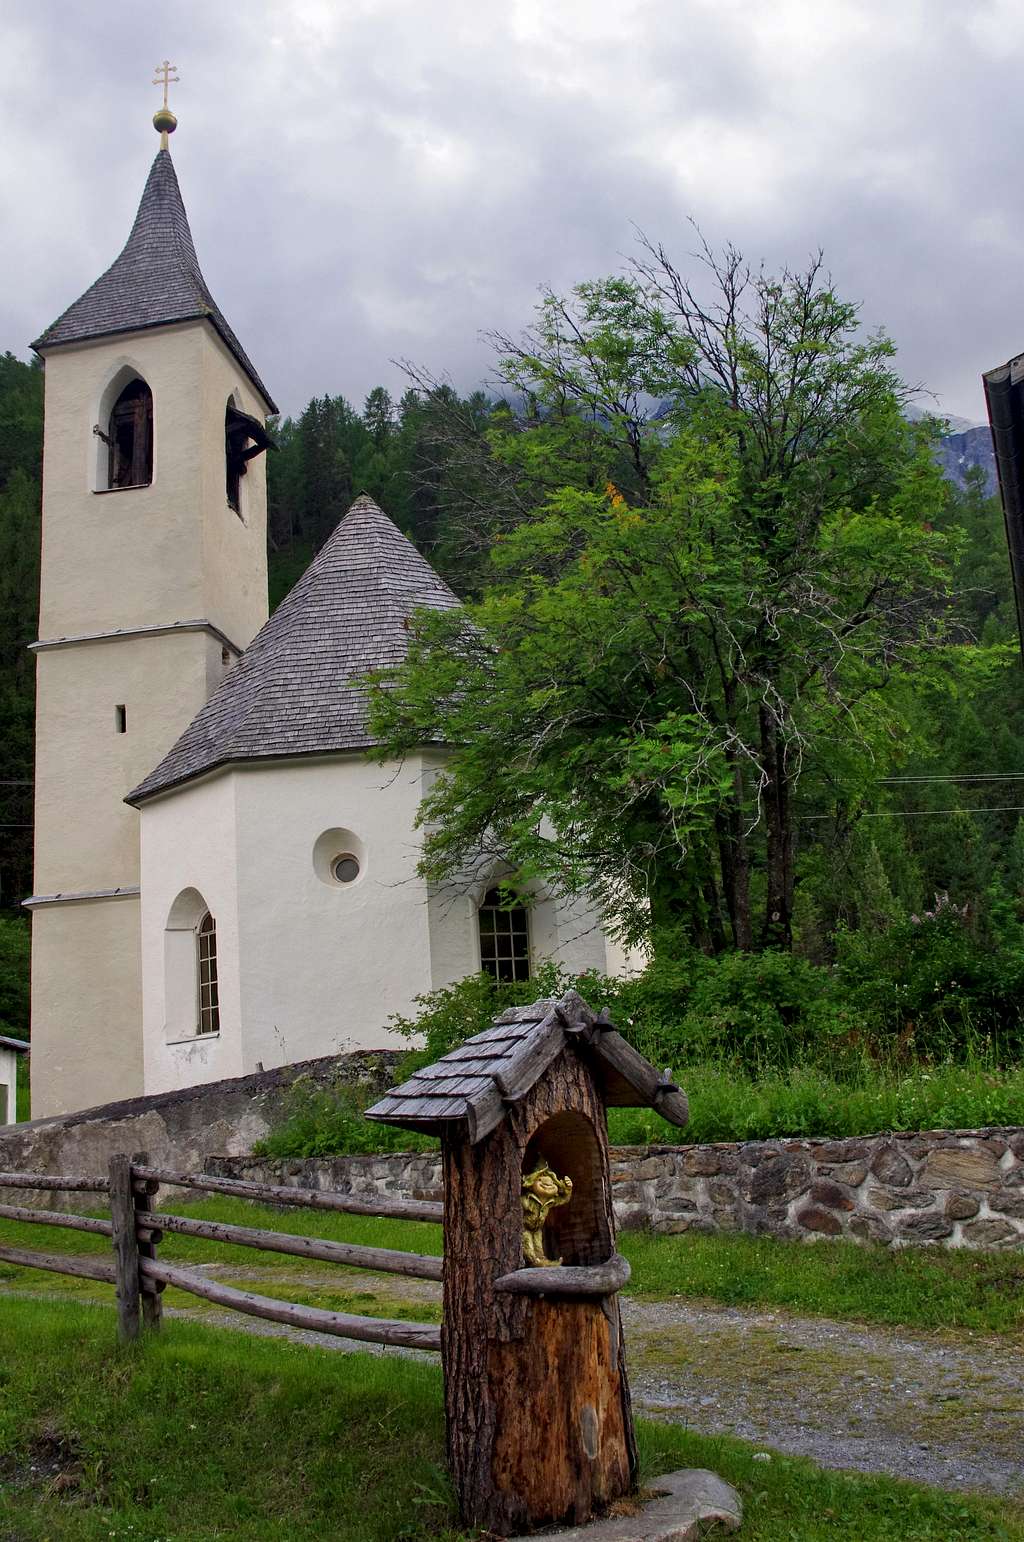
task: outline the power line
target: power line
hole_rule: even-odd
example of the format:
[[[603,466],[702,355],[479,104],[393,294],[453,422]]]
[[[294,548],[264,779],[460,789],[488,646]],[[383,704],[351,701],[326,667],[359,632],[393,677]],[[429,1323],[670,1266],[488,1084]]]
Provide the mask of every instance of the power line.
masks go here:
[[[1024,780],[1024,772],[999,774],[993,773],[954,775],[914,776],[894,776],[875,779],[875,785],[901,785],[920,784],[977,783]]]
[[[998,812],[1024,812],[1024,805],[1013,806],[976,807],[967,809],[915,810],[874,812],[857,815],[858,819],[873,819],[902,818],[986,814]],[[812,816],[799,816],[799,822],[817,822],[834,819],[832,814]]]

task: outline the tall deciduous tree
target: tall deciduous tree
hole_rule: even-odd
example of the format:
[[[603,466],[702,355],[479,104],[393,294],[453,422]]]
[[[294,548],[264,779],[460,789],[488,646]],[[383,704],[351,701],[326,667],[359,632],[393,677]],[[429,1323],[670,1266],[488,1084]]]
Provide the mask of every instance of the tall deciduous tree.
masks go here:
[[[435,740],[453,746],[453,757],[425,800],[424,870],[439,881],[461,870],[481,848],[526,877],[540,876],[567,891],[589,890],[636,935],[657,922],[682,919],[705,949],[790,945],[797,865],[798,788],[819,805],[834,793],[848,801],[901,739],[909,683],[927,673],[941,645],[958,533],[937,523],[944,497],[926,426],[909,425],[888,339],[860,334],[856,308],[836,297],[818,262],[776,278],[748,269],[737,252],[702,253],[710,283],[699,291],[653,246],[631,276],[578,287],[569,300],[546,296],[535,329],[521,344],[499,338],[504,378],[519,409],[495,416],[489,441],[500,503],[492,586],[465,611],[417,618],[408,661],[374,690],[374,726],[387,756]]]

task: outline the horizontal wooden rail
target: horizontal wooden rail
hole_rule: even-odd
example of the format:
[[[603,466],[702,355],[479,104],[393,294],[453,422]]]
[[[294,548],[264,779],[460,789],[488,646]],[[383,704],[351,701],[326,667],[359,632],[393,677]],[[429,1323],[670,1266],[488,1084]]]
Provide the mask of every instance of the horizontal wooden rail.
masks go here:
[[[197,1220],[168,1214],[136,1211],[136,1222],[139,1228],[158,1232],[169,1232],[348,1266],[439,1281],[442,1275],[442,1258],[383,1248],[345,1244],[275,1231],[244,1227],[225,1223]]]
[[[275,1204],[281,1204],[353,1214],[398,1219],[440,1223],[443,1218],[443,1205],[438,1202],[404,1200],[389,1198],[368,1198],[238,1180],[211,1178],[204,1175],[133,1165],[132,1171],[134,1179],[155,1181],[161,1184],[190,1188]]]
[[[53,1225],[69,1229],[95,1233],[112,1237],[112,1223],[108,1220],[16,1206],[0,1205],[0,1218],[24,1221],[33,1224]]]
[[[347,1315],[278,1300],[221,1284],[193,1271],[140,1257],[138,1270],[144,1279],[170,1285],[240,1313],[282,1323],[291,1327],[360,1341],[427,1350],[441,1350],[441,1331],[437,1325]]]
[[[602,1298],[612,1295],[625,1286],[630,1278],[630,1265],[621,1254],[613,1253],[609,1259],[597,1266],[575,1266],[527,1267],[504,1275],[494,1280],[494,1291],[504,1293],[533,1296],[548,1295],[583,1298]]]
[[[0,1172],[0,1188],[7,1187],[27,1188],[44,1191],[80,1191],[104,1193],[109,1191],[109,1179],[104,1177],[95,1177],[83,1175],[53,1175],[40,1173]]]
[[[31,1268],[69,1275],[88,1278],[115,1284],[115,1269],[113,1264],[102,1260],[68,1255],[53,1255],[12,1248],[0,1247],[0,1261]]]

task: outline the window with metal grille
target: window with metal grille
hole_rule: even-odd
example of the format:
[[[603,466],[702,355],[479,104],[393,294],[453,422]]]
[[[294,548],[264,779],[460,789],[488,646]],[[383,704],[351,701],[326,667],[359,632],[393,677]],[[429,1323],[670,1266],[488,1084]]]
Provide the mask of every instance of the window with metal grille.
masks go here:
[[[217,949],[215,921],[208,911],[201,920],[197,935],[198,963],[198,1034],[218,1033],[220,1027],[217,970]]]
[[[530,958],[528,912],[523,906],[503,904],[501,890],[492,887],[485,895],[478,911],[478,919],[482,970],[500,981],[517,981],[530,979]]]
[[[135,378],[121,391],[111,411],[107,433],[101,435],[108,447],[108,485],[110,489],[150,485],[152,480],[153,462],[153,403],[151,391],[143,380]]]

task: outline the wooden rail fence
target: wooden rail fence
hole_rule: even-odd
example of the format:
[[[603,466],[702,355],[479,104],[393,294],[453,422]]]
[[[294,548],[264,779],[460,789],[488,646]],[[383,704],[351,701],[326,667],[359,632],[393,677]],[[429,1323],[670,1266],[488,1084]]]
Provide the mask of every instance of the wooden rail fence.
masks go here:
[[[395,1219],[442,1222],[443,1206],[438,1203],[356,1196],[216,1178],[149,1166],[144,1155],[111,1157],[107,1177],[0,1172],[0,1188],[22,1188],[45,1192],[90,1192],[109,1199],[110,1220],[0,1203],[0,1218],[99,1234],[111,1238],[112,1259],[45,1253],[4,1246],[0,1236],[0,1261],[115,1284],[119,1335],[124,1342],[137,1338],[143,1327],[158,1328],[162,1316],[161,1296],[167,1284],[234,1311],[299,1328],[365,1342],[430,1350],[442,1348],[438,1325],[350,1315],[275,1299],[212,1281],[196,1270],[159,1261],[158,1248],[166,1232],[342,1265],[441,1281],[442,1258],[391,1249],[344,1244],[259,1228],[194,1219],[151,1209],[160,1186],[180,1187],[279,1205]]]

